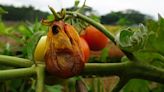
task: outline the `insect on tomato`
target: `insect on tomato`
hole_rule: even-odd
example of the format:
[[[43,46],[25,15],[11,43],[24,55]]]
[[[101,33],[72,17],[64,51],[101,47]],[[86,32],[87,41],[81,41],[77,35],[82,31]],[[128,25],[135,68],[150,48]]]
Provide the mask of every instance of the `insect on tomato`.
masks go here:
[[[84,38],[80,37],[80,43],[82,50],[83,53],[85,58],[85,64],[88,60],[90,55],[90,50],[88,45]]]
[[[80,35],[86,40],[86,41],[88,44],[90,49],[94,51],[102,50],[107,44],[108,42],[108,38],[102,33],[97,29],[96,28],[92,26],[88,26],[84,31],[84,33]]]

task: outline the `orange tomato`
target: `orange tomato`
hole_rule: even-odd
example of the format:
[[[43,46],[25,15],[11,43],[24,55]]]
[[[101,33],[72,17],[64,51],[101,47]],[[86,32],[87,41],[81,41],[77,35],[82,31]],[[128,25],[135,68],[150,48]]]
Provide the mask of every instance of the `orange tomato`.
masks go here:
[[[102,50],[107,44],[108,42],[108,38],[102,33],[97,29],[96,28],[92,26],[88,26],[84,31],[84,34],[81,35],[86,41],[88,44],[90,49],[94,51]]]
[[[80,43],[82,50],[83,53],[84,55],[85,60],[84,58],[85,62],[85,64],[88,60],[90,55],[90,50],[88,45],[84,38],[80,37]]]
[[[121,50],[119,50],[121,49],[116,46],[117,45],[111,44],[109,50],[109,57],[114,58],[119,58],[125,55],[124,54]]]

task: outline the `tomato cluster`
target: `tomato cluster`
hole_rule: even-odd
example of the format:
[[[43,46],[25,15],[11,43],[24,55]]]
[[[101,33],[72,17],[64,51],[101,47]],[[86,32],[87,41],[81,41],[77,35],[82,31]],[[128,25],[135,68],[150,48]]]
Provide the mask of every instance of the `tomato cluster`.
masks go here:
[[[96,28],[92,26],[87,26],[89,27],[86,27],[84,31],[80,34],[82,47],[84,54],[86,62],[87,61],[90,55],[90,50],[96,52],[101,50],[107,46],[108,44],[109,46],[109,57],[113,58],[117,57],[118,58],[123,56],[124,54],[117,46],[110,42],[110,40],[102,33],[97,29]]]
[[[86,27],[82,34],[80,34],[80,38],[74,26],[62,20],[57,16],[54,14],[58,14],[50,7],[50,9],[54,15],[55,18],[53,21],[43,20],[42,19],[42,23],[50,27],[49,28],[47,35],[41,38],[36,46],[34,54],[34,58],[36,62],[37,65],[38,61],[45,61],[46,66],[46,70],[52,75],[62,78],[67,78],[80,74],[80,73],[84,68],[85,63],[87,62],[90,56],[90,50],[95,51],[100,51],[105,47],[106,47],[109,42],[109,40],[104,34],[94,27],[90,25],[91,26]],[[109,53],[110,55],[111,53],[111,49]],[[115,49],[119,51],[116,52],[119,52],[120,51],[117,49]],[[63,15],[58,15],[61,16],[65,16]],[[65,14],[63,13],[61,12],[61,14]],[[116,56],[118,55],[114,55],[112,56]]]
[[[102,33],[97,29],[96,28],[92,26],[88,26],[88,28],[87,26],[81,35],[80,33],[80,38],[78,47],[79,46],[81,48],[82,52],[83,59],[81,63],[83,62],[83,64],[88,62],[89,58],[91,54],[89,53],[92,51],[96,52],[100,52],[101,50],[107,46],[109,47],[109,57],[113,58],[114,57],[122,57],[124,55],[120,49],[115,45],[112,43],[110,43],[110,40]],[[35,61],[44,61],[48,62],[45,60],[46,46],[47,36],[43,36],[39,41],[36,47],[34,54]],[[63,72],[63,70],[55,76],[61,76],[59,77],[66,78],[74,75],[70,74],[72,73],[65,70]],[[55,66],[51,67],[52,63],[51,63],[48,65],[47,66],[49,70],[50,72],[50,70],[54,70],[55,72]],[[72,34],[70,36],[72,35],[75,30],[71,29],[67,30],[64,31],[68,31]],[[50,60],[51,62],[54,61],[53,63],[57,61],[58,60]],[[73,28],[70,24],[69,28]],[[65,65],[68,67],[70,66]],[[58,40],[55,38],[54,38],[54,39]],[[51,54],[50,57],[52,56]],[[76,38],[75,40],[77,40]],[[51,51],[53,51],[52,49]],[[49,57],[48,59],[50,59]],[[77,60],[76,58],[75,60]],[[74,62],[73,60],[72,62]],[[77,37],[78,39],[78,36]],[[64,59],[64,56],[63,57]]]

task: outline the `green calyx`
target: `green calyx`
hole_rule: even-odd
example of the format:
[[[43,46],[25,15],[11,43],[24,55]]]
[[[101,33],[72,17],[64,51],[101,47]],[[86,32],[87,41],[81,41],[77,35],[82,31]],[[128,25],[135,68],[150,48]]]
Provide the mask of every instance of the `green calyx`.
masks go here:
[[[56,12],[51,6],[48,6],[52,13],[54,17],[54,20],[49,21],[51,20],[44,20],[44,19],[40,22],[44,25],[49,26],[55,21],[58,21],[64,19],[66,14],[66,10],[64,9],[63,8],[60,12]]]

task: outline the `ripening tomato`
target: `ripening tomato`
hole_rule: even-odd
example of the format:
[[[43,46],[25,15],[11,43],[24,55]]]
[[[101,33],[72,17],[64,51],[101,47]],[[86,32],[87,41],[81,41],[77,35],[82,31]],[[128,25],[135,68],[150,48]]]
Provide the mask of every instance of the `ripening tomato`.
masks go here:
[[[80,43],[82,50],[83,53],[85,58],[85,64],[88,60],[90,55],[90,50],[88,45],[84,38],[80,37]]]
[[[114,44],[110,44],[109,53],[109,57],[114,58],[119,58],[125,55],[124,54],[120,49],[121,48],[119,48],[115,45]]]
[[[47,36],[42,36],[38,42],[38,44],[36,46],[34,54],[34,59],[36,62],[39,61],[44,61],[44,57],[46,50],[45,52],[46,46],[46,42]]]
[[[46,43],[47,36],[42,36],[38,42],[38,43],[35,50],[34,55],[35,62],[36,61],[44,61],[45,50],[46,46],[45,47]],[[83,53],[85,57],[85,62],[87,62],[89,58],[90,54],[90,50],[88,45],[84,38],[80,37],[80,42]]]
[[[80,35],[86,40],[86,41],[88,44],[90,49],[94,51],[97,51],[102,49],[106,46],[108,42],[108,38],[102,33],[97,29],[96,28],[92,26],[88,26],[84,31],[84,33]]]

